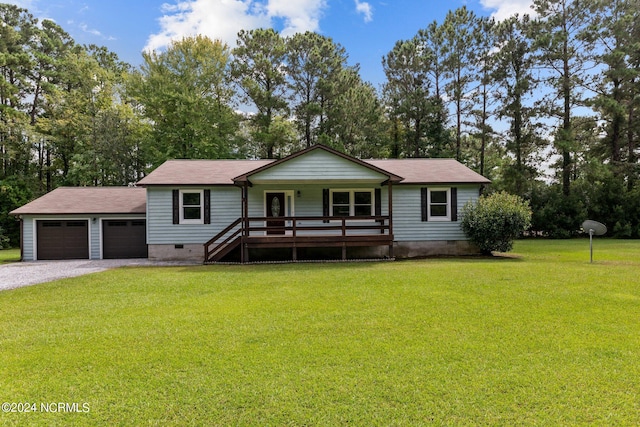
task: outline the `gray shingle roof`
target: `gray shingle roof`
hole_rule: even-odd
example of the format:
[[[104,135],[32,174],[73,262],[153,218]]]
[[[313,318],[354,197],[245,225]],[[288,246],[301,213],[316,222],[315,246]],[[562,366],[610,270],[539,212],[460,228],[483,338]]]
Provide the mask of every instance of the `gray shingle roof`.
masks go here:
[[[156,185],[232,185],[235,177],[264,166],[275,160],[170,160],[165,162],[144,178],[137,183],[141,186]]]
[[[141,186],[158,185],[231,185],[236,177],[248,174],[256,169],[269,165],[275,160],[168,160],[137,184]],[[363,162],[402,178],[399,184],[429,184],[460,183],[487,184],[489,180],[453,159],[390,159],[386,160],[363,160]]]
[[[422,159],[398,159],[376,160],[366,160],[366,162],[386,171],[404,178],[400,183],[403,184],[453,184],[458,183],[489,184],[490,180],[475,172],[457,161],[453,159]]]
[[[37,214],[41,215],[52,214],[146,214],[146,192],[145,188],[127,187],[60,187],[39,198],[11,212],[14,215],[20,215]]]

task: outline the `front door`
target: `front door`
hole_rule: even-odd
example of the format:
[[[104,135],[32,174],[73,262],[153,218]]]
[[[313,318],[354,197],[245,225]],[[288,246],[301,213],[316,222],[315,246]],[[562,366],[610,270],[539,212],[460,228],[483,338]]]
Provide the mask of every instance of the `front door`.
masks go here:
[[[277,218],[285,216],[285,193],[281,192],[267,192],[265,195],[265,202],[266,204],[265,209],[267,218]],[[268,220],[267,225],[268,229],[266,234],[285,234],[284,228],[285,224],[285,220]]]

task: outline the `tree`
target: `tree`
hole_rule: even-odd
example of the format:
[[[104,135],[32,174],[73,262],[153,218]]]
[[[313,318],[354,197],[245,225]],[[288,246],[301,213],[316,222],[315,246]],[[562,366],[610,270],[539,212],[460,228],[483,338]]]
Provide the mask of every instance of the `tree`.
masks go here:
[[[25,10],[12,5],[0,4],[0,154],[0,179],[14,174],[27,175],[30,158],[30,151],[27,128],[28,118],[24,111],[24,102],[29,93],[28,73],[30,66],[29,47],[30,41],[35,30],[37,21]]]
[[[333,86],[339,74],[347,65],[347,55],[345,49],[330,38],[311,32],[296,34],[287,40],[287,63],[286,70],[293,102],[294,120],[298,127],[303,143],[306,147],[312,146],[326,129],[327,114],[335,100],[335,92]]]
[[[532,182],[537,176],[536,164],[540,163],[538,156],[543,141],[537,134],[537,126],[534,120],[537,112],[533,105],[532,93],[536,88],[537,84],[533,74],[534,64],[530,39],[526,36],[530,19],[526,14],[524,17],[514,16],[497,24],[495,31],[497,44],[499,48],[495,55],[492,77],[498,86],[497,97],[498,102],[497,117],[508,122],[509,129],[505,136],[504,146],[510,158],[503,160],[502,176],[504,180],[502,186],[508,191],[521,196],[530,194]]]
[[[327,117],[324,134],[328,145],[353,156],[361,158],[385,157],[387,142],[384,137],[386,133],[386,124],[383,120],[384,114],[375,90],[370,84],[363,82],[356,70],[352,68],[345,68],[338,75],[334,83],[334,99],[327,112]]]
[[[442,123],[442,105],[438,97],[432,93],[432,83],[427,74],[431,68],[432,55],[417,37],[410,40],[397,42],[394,47],[383,59],[383,67],[387,80],[383,90],[389,110],[390,119],[397,127],[399,122],[404,130],[403,147],[396,149],[397,157],[401,155],[409,157],[425,157],[432,147],[439,152],[441,142],[439,132],[433,132],[436,138],[426,138],[430,136],[428,130],[436,127]]]
[[[52,175],[52,147],[50,135],[43,129],[41,121],[51,110],[51,106],[47,104],[47,100],[55,93],[62,81],[65,59],[75,44],[70,35],[54,22],[49,20],[43,20],[33,39],[33,60],[30,79],[32,83],[32,99],[29,108],[30,124],[36,129],[34,145],[37,153],[37,166],[39,193],[53,190]]]
[[[38,128],[46,136],[48,149],[52,155],[52,159],[48,168],[54,177],[59,177],[59,182],[54,182],[53,185],[79,185],[83,179],[76,173],[70,175],[71,170],[75,167],[76,156],[81,154],[89,145],[93,120],[96,112],[107,101],[101,94],[96,100],[94,91],[98,86],[98,74],[102,72],[98,63],[82,46],[74,45],[67,51],[62,59],[57,65],[57,84],[47,93],[45,110],[42,118],[38,120]],[[95,168],[92,164],[89,168]]]
[[[464,7],[448,12],[443,24],[443,31],[445,43],[445,73],[451,78],[445,88],[449,98],[454,105],[455,123],[455,157],[459,162],[462,157],[462,146],[463,118],[470,112],[472,103],[468,96],[468,88],[474,78],[474,71],[476,60],[476,41],[480,39],[474,36],[479,21],[473,12]]]
[[[544,108],[549,117],[559,117],[560,123],[554,135],[554,143],[561,157],[561,173],[562,193],[566,196],[570,194],[572,155],[576,148],[572,124],[575,106],[584,105],[581,89],[584,84],[585,73],[588,66],[585,56],[592,49],[581,37],[589,17],[586,10],[578,0],[533,0],[533,6],[538,16],[532,29],[539,62],[547,72],[546,82],[552,89],[552,93],[546,97]]]
[[[286,117],[288,113],[288,104],[286,99],[287,85],[284,69],[286,54],[287,54],[285,41],[274,29],[258,29],[249,31],[241,31],[238,35],[238,45],[233,51],[233,61],[231,65],[231,74],[245,93],[243,101],[252,103],[258,111],[251,117],[253,128],[252,136],[255,143],[264,146],[259,151],[259,157],[274,158],[274,149],[278,144],[280,135],[272,133],[273,129],[273,122],[276,117]]]
[[[130,84],[130,93],[142,106],[144,114],[153,124],[153,136],[156,144],[153,164],[158,165],[169,158],[225,158],[232,155],[231,147],[238,128],[238,117],[233,111],[231,101],[234,94],[230,86],[228,69],[230,54],[228,47],[218,40],[214,41],[204,36],[195,36],[171,43],[165,52],[143,52],[144,63],[139,72],[134,75]]]
[[[530,226],[532,213],[527,203],[519,197],[502,191],[488,196],[482,196],[476,203],[468,202],[462,209],[462,229],[472,243],[479,247],[482,253],[489,255],[494,251],[505,252],[510,251],[513,246],[513,241],[517,238]]]
[[[639,134],[635,119],[639,105],[640,87],[640,55],[636,49],[637,38],[640,33],[640,26],[637,21],[640,17],[640,11],[637,7],[637,3],[629,0],[592,0],[587,3],[594,22],[584,30],[584,37],[586,41],[593,44],[597,53],[594,60],[601,65],[601,71],[589,82],[589,86],[596,94],[591,102],[604,124],[602,129],[605,135],[596,148],[602,160],[610,163],[613,170],[614,178],[627,183],[627,192],[633,189],[637,174],[636,167],[637,160],[636,149]]]
[[[428,148],[425,155],[429,157],[451,157],[455,155],[455,149],[449,127],[448,113],[444,99],[445,88],[448,82],[446,68],[447,49],[444,28],[434,21],[424,29],[418,31],[416,38],[422,52],[429,57],[429,67],[426,75],[431,82],[432,94],[431,99],[432,111],[431,118],[427,124],[426,137],[428,141]]]
[[[476,55],[479,63],[478,85],[472,92],[472,98],[480,101],[476,103],[476,108],[472,109],[471,116],[474,121],[473,126],[476,130],[471,136],[475,139],[480,139],[478,172],[482,175],[486,176],[485,166],[487,149],[492,139],[494,132],[490,120],[493,115],[492,107],[495,97],[494,93],[495,87],[498,83],[492,77],[492,71],[496,63],[494,50],[496,45],[495,21],[492,19],[480,18],[474,32],[475,44],[477,47]]]

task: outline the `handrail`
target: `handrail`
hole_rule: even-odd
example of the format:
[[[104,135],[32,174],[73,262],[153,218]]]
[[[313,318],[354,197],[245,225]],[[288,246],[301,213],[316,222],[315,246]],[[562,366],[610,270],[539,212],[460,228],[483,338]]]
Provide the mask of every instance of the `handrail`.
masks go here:
[[[321,216],[284,216],[282,217],[251,217],[246,219],[248,224],[246,232],[247,238],[253,232],[277,231],[282,232],[291,231],[293,237],[297,236],[299,231],[340,231],[341,236],[346,237],[349,231],[360,230],[374,230],[382,233],[390,231],[389,216],[356,216],[343,217]],[[297,222],[322,222],[324,225],[301,225]],[[276,221],[285,222],[281,225],[271,225],[268,223]],[[255,222],[267,223],[259,226],[250,226]],[[362,224],[367,221],[371,222],[368,224]],[[292,225],[285,225],[289,221]]]
[[[356,216],[343,217],[321,216],[287,216],[283,217],[258,217],[238,218],[223,230],[204,244],[205,261],[210,261],[212,257],[223,249],[234,239],[242,233],[243,238],[251,237],[251,232],[262,232],[275,231],[283,233],[289,231],[292,233],[283,237],[298,237],[300,231],[340,231],[340,234],[331,234],[336,236],[347,237],[350,231],[374,230],[382,234],[389,234],[390,228],[390,216]],[[323,225],[299,225],[298,222],[317,222]],[[222,241],[216,244],[216,242],[237,227],[235,231]],[[268,223],[273,221],[283,222],[283,225],[273,225]],[[255,222],[264,223],[259,226],[250,226]],[[369,220],[369,224],[362,223]],[[288,221],[292,225],[285,225]],[[215,244],[214,248],[210,249]]]
[[[206,247],[206,245],[210,245],[227,233],[232,229],[238,225],[242,220],[242,218],[238,218],[232,223],[219,233],[204,244]]]
[[[232,223],[219,233],[211,239],[204,244],[205,257],[205,261],[209,261],[212,255],[216,254],[218,252],[223,248],[231,241],[242,231],[242,227],[237,229],[237,230],[221,242],[215,246],[212,250],[209,250],[209,247],[215,243],[215,242],[240,224],[243,218],[238,218]]]

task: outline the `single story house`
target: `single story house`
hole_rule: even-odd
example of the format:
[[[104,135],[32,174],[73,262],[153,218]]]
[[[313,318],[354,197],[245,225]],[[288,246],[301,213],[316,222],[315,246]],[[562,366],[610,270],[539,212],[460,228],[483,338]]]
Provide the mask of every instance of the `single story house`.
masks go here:
[[[477,200],[482,186],[491,182],[453,159],[410,159],[360,160],[321,145],[316,145],[279,160],[169,160],[138,182],[136,187],[60,188],[13,211],[21,220],[23,260],[82,258],[100,259],[105,258],[145,257],[162,260],[197,260],[207,262],[245,262],[274,259],[296,260],[322,258],[405,257],[475,253],[461,229],[458,211],[469,201]]]

